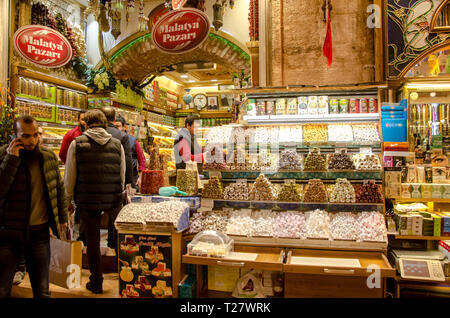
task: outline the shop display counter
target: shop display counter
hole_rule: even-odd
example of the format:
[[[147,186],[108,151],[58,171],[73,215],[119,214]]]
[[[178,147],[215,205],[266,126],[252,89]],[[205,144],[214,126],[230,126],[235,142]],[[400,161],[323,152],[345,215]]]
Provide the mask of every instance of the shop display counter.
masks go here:
[[[356,252],[295,249],[289,252],[286,263],[282,266],[285,273],[285,297],[354,297],[363,298],[368,297],[375,298],[380,298],[385,296],[386,286],[386,279],[395,277],[395,269],[392,268],[384,254],[377,252]],[[373,267],[379,269],[380,279],[380,284],[371,288],[376,282],[373,278],[374,271]]]
[[[255,247],[239,245],[235,245],[234,252],[232,252],[224,258],[195,256],[187,255],[183,255],[182,262],[186,264],[190,264],[210,266],[228,266],[245,268],[250,269],[260,269],[272,271],[282,271],[283,266],[284,252],[283,248]]]

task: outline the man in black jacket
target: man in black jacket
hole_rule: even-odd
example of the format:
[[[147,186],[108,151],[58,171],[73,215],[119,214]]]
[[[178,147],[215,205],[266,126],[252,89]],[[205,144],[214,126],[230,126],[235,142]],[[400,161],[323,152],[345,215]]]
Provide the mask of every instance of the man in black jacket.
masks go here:
[[[114,124],[116,115],[115,110],[113,107],[106,106],[101,108],[101,112],[102,111],[106,117],[108,124],[106,131],[114,138],[118,139],[121,143],[125,152],[126,162],[126,177],[125,184],[132,184],[133,180],[132,152],[130,146],[128,135],[116,128]]]
[[[25,255],[26,267],[29,273],[34,297],[45,298],[50,297],[49,284],[50,242],[49,227],[57,238],[66,231],[68,217],[63,183],[60,175],[57,156],[51,151],[38,145],[39,135],[37,122],[30,116],[21,116],[16,121],[14,127],[16,137],[10,144],[0,148],[0,297],[10,297],[14,274],[21,254]]]
[[[76,206],[81,210],[81,217],[85,226],[85,232],[87,244],[87,253],[91,277],[85,288],[95,293],[102,293],[102,286],[103,278],[101,266],[100,243],[100,233],[101,213],[105,212],[113,226],[108,231],[108,246],[117,248],[117,233],[114,227],[114,222],[122,206],[126,167],[124,150],[120,142],[105,130],[107,122],[103,113],[97,109],[92,109],[85,113],[85,121],[88,128],[83,135],[78,137],[70,144],[66,161],[65,182],[68,200],[74,199]]]

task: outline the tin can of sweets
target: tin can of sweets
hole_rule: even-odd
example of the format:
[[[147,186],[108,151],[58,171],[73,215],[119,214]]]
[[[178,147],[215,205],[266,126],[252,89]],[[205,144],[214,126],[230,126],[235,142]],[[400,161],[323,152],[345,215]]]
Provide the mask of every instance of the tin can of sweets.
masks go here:
[[[368,100],[366,98],[362,98],[359,100],[360,106],[360,112],[363,113],[367,113],[368,111]]]
[[[350,98],[349,108],[349,112],[352,113],[359,113],[359,99],[353,98],[351,100]]]
[[[377,113],[377,100],[374,98],[370,98],[368,102],[368,112],[371,113]]]
[[[339,113],[348,113],[349,111],[349,100],[347,99],[340,99],[339,102]]]
[[[339,100],[337,99],[330,99],[329,104],[329,113],[332,114],[338,114],[339,112]]]

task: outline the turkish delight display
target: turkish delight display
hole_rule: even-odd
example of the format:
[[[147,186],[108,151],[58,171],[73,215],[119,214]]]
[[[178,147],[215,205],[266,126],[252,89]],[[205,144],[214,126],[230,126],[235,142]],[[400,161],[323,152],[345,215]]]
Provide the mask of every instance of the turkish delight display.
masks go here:
[[[302,161],[302,157],[301,155],[297,153],[295,149],[287,149],[285,150],[284,150],[280,153],[279,168],[285,170],[295,170],[300,171],[301,169]]]
[[[306,221],[305,214],[301,212],[293,211],[287,211],[278,213],[275,219],[274,232],[274,237],[287,238],[293,238],[306,239]]]
[[[360,231],[359,234],[359,241],[370,241],[385,242],[387,239],[387,231],[385,219],[383,215],[378,212],[374,211],[372,212],[360,212],[358,219],[358,223]]]
[[[381,193],[380,186],[378,185],[373,181],[369,181],[362,184],[358,184],[354,185],[356,198],[356,202],[359,203],[383,203],[383,198]]]
[[[304,171],[326,171],[327,169],[327,164],[326,155],[320,153],[320,150],[317,148],[313,148],[306,157],[305,161],[304,162]]]
[[[331,142],[352,142],[353,140],[353,133],[351,125],[345,124],[331,124],[329,125],[328,126],[328,140]]]
[[[328,156],[328,169],[331,170],[353,170],[355,169],[355,165],[352,159],[349,154],[343,153],[335,153]]]
[[[268,210],[266,211],[262,210],[260,211],[254,211],[252,215],[253,221],[252,232],[252,236],[273,237],[274,233],[274,221],[276,216],[275,212]]]
[[[237,182],[226,187],[224,191],[224,199],[227,200],[231,200],[248,201],[249,199],[249,188],[246,182]]]
[[[220,178],[214,177],[212,177],[204,186],[203,190],[202,191],[202,198],[215,199],[222,199],[223,197],[223,191],[222,184],[219,179]]]
[[[330,231],[330,216],[328,212],[321,210],[317,210],[306,212],[306,237],[314,239],[329,239],[331,234]]]
[[[355,194],[355,190],[351,183],[346,179],[344,178],[338,178],[333,191],[332,192],[330,196],[330,202],[337,203],[354,203],[356,200]]]
[[[301,198],[299,190],[296,184],[294,183],[286,183],[282,185],[282,186],[278,196],[278,201],[285,202],[300,202]]]
[[[251,236],[252,232],[253,222],[252,216],[252,212],[249,208],[245,210],[233,210],[230,214],[227,225],[226,230],[227,235],[247,236]]]
[[[250,189],[249,197],[250,201],[275,201],[275,200],[277,196],[275,188],[267,178],[264,174],[260,174],[253,184]]]
[[[341,213],[336,213],[332,216],[330,224],[331,238],[338,240],[352,240],[356,241],[359,237],[359,229],[358,216],[353,213],[349,212],[339,212]]]
[[[327,191],[324,184],[323,183],[320,179],[310,179],[305,187],[303,198],[303,202],[312,202],[316,203],[323,202],[328,202],[327,195]]]

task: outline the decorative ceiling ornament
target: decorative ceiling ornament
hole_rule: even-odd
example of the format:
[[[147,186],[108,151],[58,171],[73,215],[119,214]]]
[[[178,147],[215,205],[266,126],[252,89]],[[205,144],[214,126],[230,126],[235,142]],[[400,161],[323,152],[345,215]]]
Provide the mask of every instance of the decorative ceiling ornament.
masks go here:
[[[109,12],[109,16],[111,19],[111,33],[114,37],[116,41],[117,39],[121,33],[120,27],[121,23],[121,12],[117,10],[110,10]]]
[[[148,21],[149,20],[144,14],[144,0],[140,0],[139,15],[139,30],[142,31],[147,31]]]
[[[99,23],[99,27],[101,31],[106,33],[109,32],[110,28],[109,22],[107,18],[107,9],[105,5],[104,4],[100,4],[98,7],[96,18],[97,22]]]
[[[213,16],[214,18],[212,23],[217,31],[223,26],[223,22],[224,8],[222,4],[218,2],[220,1],[218,0],[216,0],[216,2],[213,6]]]

